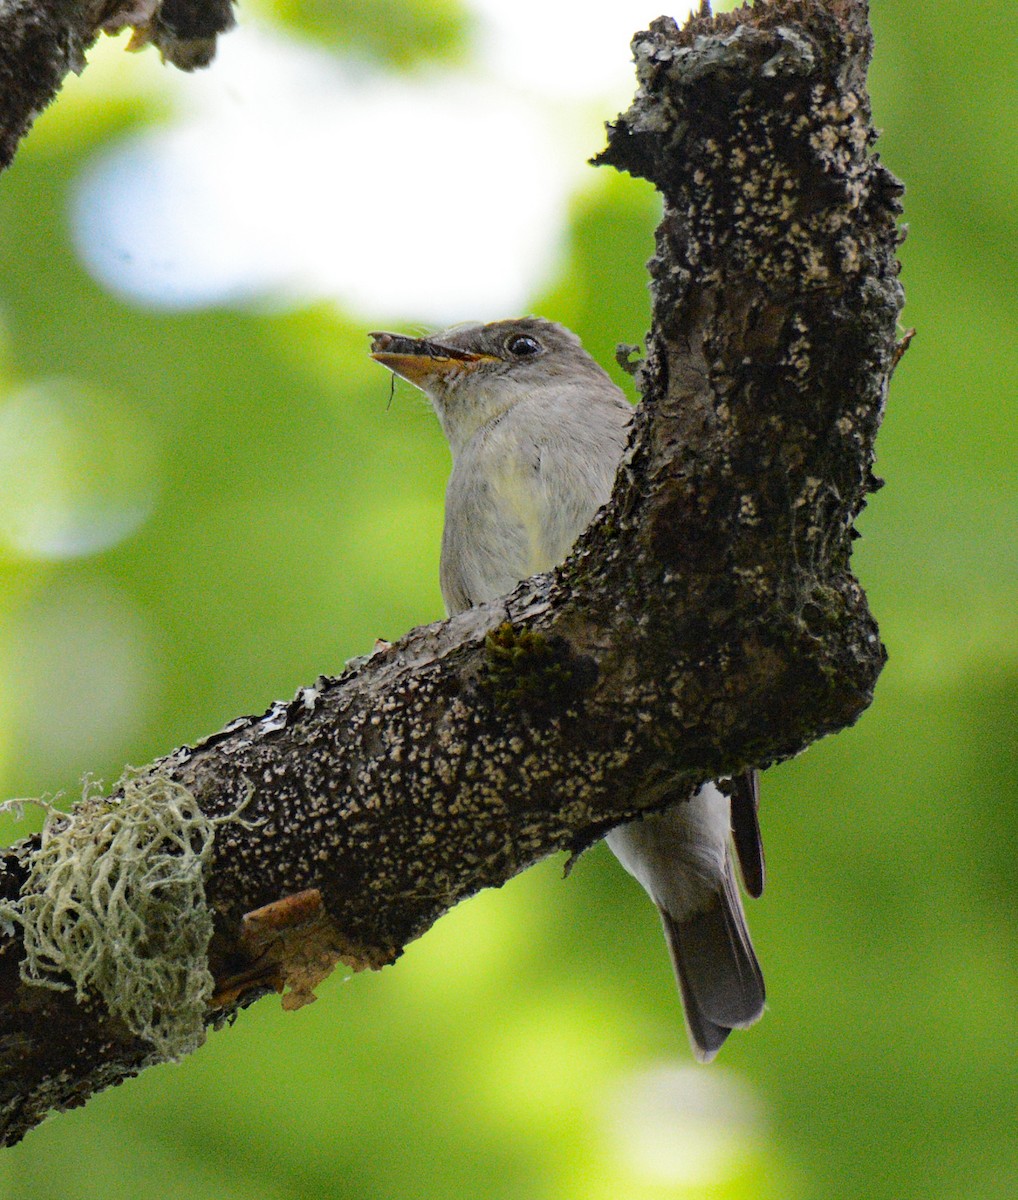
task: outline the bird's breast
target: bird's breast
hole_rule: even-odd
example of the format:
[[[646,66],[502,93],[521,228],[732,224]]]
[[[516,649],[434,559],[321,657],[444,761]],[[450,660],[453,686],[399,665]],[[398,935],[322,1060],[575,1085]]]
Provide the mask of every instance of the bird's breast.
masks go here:
[[[511,592],[520,580],[553,568],[563,562],[599,507],[608,498],[624,439],[626,412],[592,409],[581,418],[566,408],[528,403],[519,405],[474,437],[456,456],[446,495],[446,523],[443,537],[442,570],[443,593],[452,612]]]
[[[555,555],[556,547],[550,544],[555,532],[551,527],[539,453],[527,462],[516,456],[505,457],[497,463],[491,477],[489,502],[497,520],[513,531],[513,540],[519,556],[514,568],[518,570],[519,580],[550,569],[569,551],[566,545],[561,555]]]

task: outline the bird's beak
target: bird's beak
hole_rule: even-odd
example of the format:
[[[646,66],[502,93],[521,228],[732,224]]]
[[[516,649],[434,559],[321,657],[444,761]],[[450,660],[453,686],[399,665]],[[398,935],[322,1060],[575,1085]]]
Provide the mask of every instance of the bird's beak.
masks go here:
[[[428,378],[440,377],[459,371],[474,369],[482,361],[495,361],[495,356],[472,352],[433,341],[384,332],[374,332],[369,335],[372,339],[371,357],[401,377],[418,386],[423,386]]]

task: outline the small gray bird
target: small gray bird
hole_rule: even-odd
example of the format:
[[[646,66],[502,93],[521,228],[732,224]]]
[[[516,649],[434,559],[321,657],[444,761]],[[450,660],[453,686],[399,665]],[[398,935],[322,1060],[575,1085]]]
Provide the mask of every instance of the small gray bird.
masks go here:
[[[585,352],[579,338],[561,325],[529,316],[482,325],[457,326],[426,339],[381,332],[372,333],[372,357],[428,394],[452,451],[453,467],[447,488],[440,575],[445,605],[451,615],[511,592],[521,580],[560,565],[610,494],[626,443],[633,410],[606,372]],[[733,839],[747,892],[757,897],[763,889],[764,866],[758,819],[757,775],[752,771],[721,786],[708,782],[690,799],[611,831],[605,840],[624,867],[642,884],[660,911],[683,1001],[692,1050],[699,1060],[710,1062],[732,1029],[748,1026],[762,1015],[765,997],[762,975],[750,941],[728,844]]]

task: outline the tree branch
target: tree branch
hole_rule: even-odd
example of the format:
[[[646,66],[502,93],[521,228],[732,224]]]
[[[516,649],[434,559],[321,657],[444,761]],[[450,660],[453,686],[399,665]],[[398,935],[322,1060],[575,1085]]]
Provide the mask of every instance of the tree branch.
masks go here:
[[[85,54],[102,32],[114,34],[129,26],[133,31],[128,49],[138,49],[152,42],[165,60],[186,71],[208,65],[214,56],[218,34],[231,28],[234,22],[231,0],[7,0],[0,4],[0,171],[10,165],[19,143],[35,119],[55,97],[69,71],[80,75],[85,66]]]
[[[140,789],[179,799],[214,820],[214,856],[192,905],[173,909],[174,922],[188,921],[190,907],[213,915],[208,965],[216,985],[200,1020],[217,1026],[237,1006],[289,985],[291,1006],[301,1003],[336,960],[358,967],[384,965],[461,898],[506,879],[558,849],[580,850],[628,816],[685,796],[702,781],[783,759],[854,721],[868,704],[885,655],[849,561],[853,523],[873,487],[873,445],[895,356],[895,324],[902,300],[895,259],[900,186],[873,155],[865,74],[871,48],[865,6],[850,0],[785,0],[713,18],[703,11],[682,30],[664,18],[633,40],[640,86],[633,107],[612,126],[601,162],[650,178],[663,193],[664,213],[651,266],[654,313],[633,440],[610,503],[560,570],[525,582],[511,597],[420,630],[255,718],[242,718],[196,747],[179,749],[125,783],[116,800],[85,805],[88,822],[116,820],[149,831]],[[65,1108],[177,1050],[142,1036],[65,963],[63,978],[81,992],[40,989],[18,973],[28,930],[17,922],[0,949],[0,1117],[8,1141],[16,1140],[51,1108]],[[5,855],[0,894],[13,901],[25,886],[40,840],[30,839]],[[187,859],[194,837],[187,833],[174,852]],[[60,973],[51,960],[40,969],[50,983]]]

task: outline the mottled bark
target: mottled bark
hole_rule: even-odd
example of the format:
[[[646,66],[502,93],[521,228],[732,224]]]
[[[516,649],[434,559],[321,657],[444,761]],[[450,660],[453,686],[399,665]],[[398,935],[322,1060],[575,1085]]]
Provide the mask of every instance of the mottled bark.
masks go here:
[[[68,72],[80,73],[85,65],[85,55],[102,31],[113,33],[129,26],[133,31],[131,49],[153,43],[166,61],[186,70],[207,65],[214,55],[217,35],[233,26],[232,0],[0,0],[0,171],[11,163],[19,143],[38,114],[54,99]]]
[[[785,0],[713,19],[703,13],[682,30],[663,18],[633,41],[640,84],[633,107],[612,126],[602,161],[654,180],[666,205],[651,269],[654,311],[633,443],[610,503],[562,570],[527,582],[510,598],[410,634],[336,678],[326,678],[259,718],[242,719],[197,747],[180,749],[149,769],[189,788],[207,814],[225,816],[246,800],[244,820],[219,826],[206,887],[216,924],[209,958],[218,988],[210,1024],[269,989],[289,984],[300,1000],[332,961],[382,966],[461,898],[503,881],[557,849],[579,849],[637,811],[689,793],[698,782],[785,758],[856,719],[870,701],[885,654],[849,560],[853,523],[873,487],[873,447],[895,354],[899,185],[873,157],[865,74],[871,48],[865,6],[847,0]],[[144,1066],[152,1049],[91,1002],[25,985],[18,978],[19,945],[14,938],[0,951],[0,1109],[8,1140],[15,1140],[50,1108],[70,1106]],[[0,894],[16,895],[26,868],[10,853],[0,877]]]

